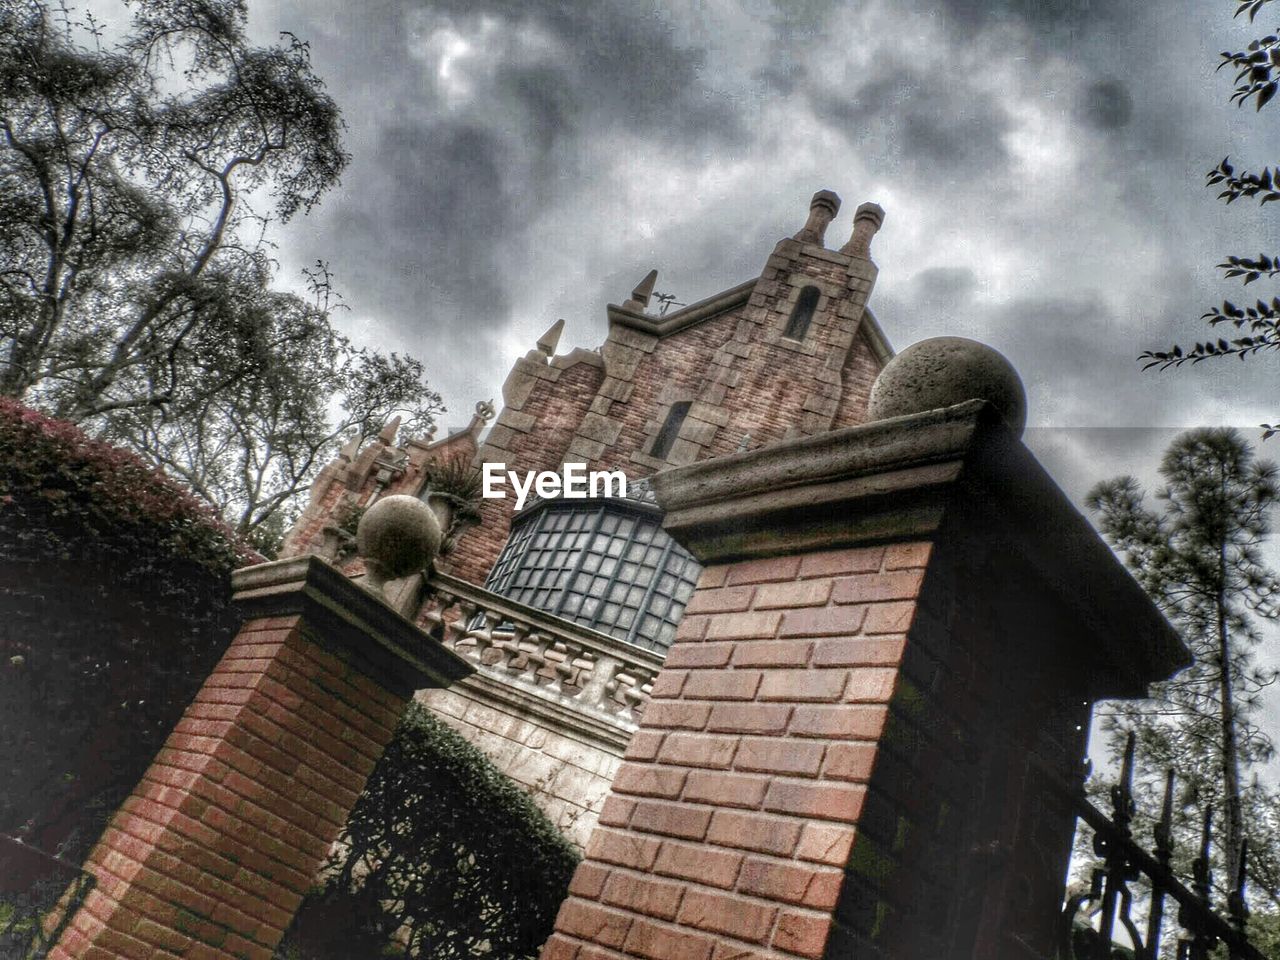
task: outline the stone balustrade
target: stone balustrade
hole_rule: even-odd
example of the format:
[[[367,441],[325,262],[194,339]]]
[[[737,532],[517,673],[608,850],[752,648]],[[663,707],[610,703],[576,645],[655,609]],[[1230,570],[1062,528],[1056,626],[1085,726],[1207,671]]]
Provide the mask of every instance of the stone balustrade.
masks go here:
[[[419,620],[442,644],[475,664],[480,675],[556,700],[563,706],[597,716],[629,731],[636,728],[663,660],[662,655],[511,600],[455,577],[435,572],[426,584],[427,602]]]

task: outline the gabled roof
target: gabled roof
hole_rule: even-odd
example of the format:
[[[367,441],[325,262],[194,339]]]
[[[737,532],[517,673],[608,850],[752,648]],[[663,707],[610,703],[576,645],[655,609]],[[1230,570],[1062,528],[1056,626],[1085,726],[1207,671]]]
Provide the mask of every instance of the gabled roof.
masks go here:
[[[619,324],[660,338],[668,336],[746,304],[760,278],[753,278],[745,282],[662,316],[654,316],[616,304],[608,304],[606,308],[610,324]],[[883,364],[893,357],[894,352],[869,306],[865,310],[860,329],[878,360]]]

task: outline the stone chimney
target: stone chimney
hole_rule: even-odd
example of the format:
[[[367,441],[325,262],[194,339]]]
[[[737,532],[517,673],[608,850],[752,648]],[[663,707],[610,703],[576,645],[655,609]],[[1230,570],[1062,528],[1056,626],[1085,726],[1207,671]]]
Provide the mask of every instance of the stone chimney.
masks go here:
[[[831,191],[823,189],[817,192],[812,196],[807,223],[793,238],[803,243],[823,244],[826,230],[839,210],[841,201],[838,195]]]
[[[855,213],[853,232],[848,242],[842,247],[840,252],[870,260],[870,248],[871,240],[881,227],[884,219],[884,209],[874,202],[867,202],[860,205]]]

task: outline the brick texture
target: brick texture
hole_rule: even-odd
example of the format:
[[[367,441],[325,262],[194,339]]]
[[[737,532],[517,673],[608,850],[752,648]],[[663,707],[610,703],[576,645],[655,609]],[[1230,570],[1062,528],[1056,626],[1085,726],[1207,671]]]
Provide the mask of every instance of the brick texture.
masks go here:
[[[589,955],[649,957],[821,957],[832,931],[841,926],[836,911],[846,887],[885,864],[860,859],[869,848],[864,831],[882,832],[877,767],[901,690],[909,688],[906,639],[931,555],[928,543],[891,548],[896,568],[886,566],[891,549],[880,547],[710,567],[689,607],[706,625],[681,634],[655,687],[663,696],[653,701],[605,808],[614,818],[594,836],[542,958]],[[886,606],[900,633],[870,636],[862,628]]]
[[[268,960],[322,863],[398,721],[406,702],[307,639],[298,617],[250,620],[237,636],[134,791],[118,811],[85,865],[98,881],[50,957],[60,960],[101,957],[211,956]]]

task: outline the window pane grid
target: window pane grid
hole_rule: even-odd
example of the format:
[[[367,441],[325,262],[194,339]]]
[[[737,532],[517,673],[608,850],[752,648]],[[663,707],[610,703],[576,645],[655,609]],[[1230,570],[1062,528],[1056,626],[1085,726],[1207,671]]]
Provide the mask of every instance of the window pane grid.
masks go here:
[[[657,517],[598,500],[595,504],[550,504],[517,520],[507,544],[488,578],[487,587],[495,592],[635,644],[663,651],[669,646],[701,569],[697,562],[662,530]]]

